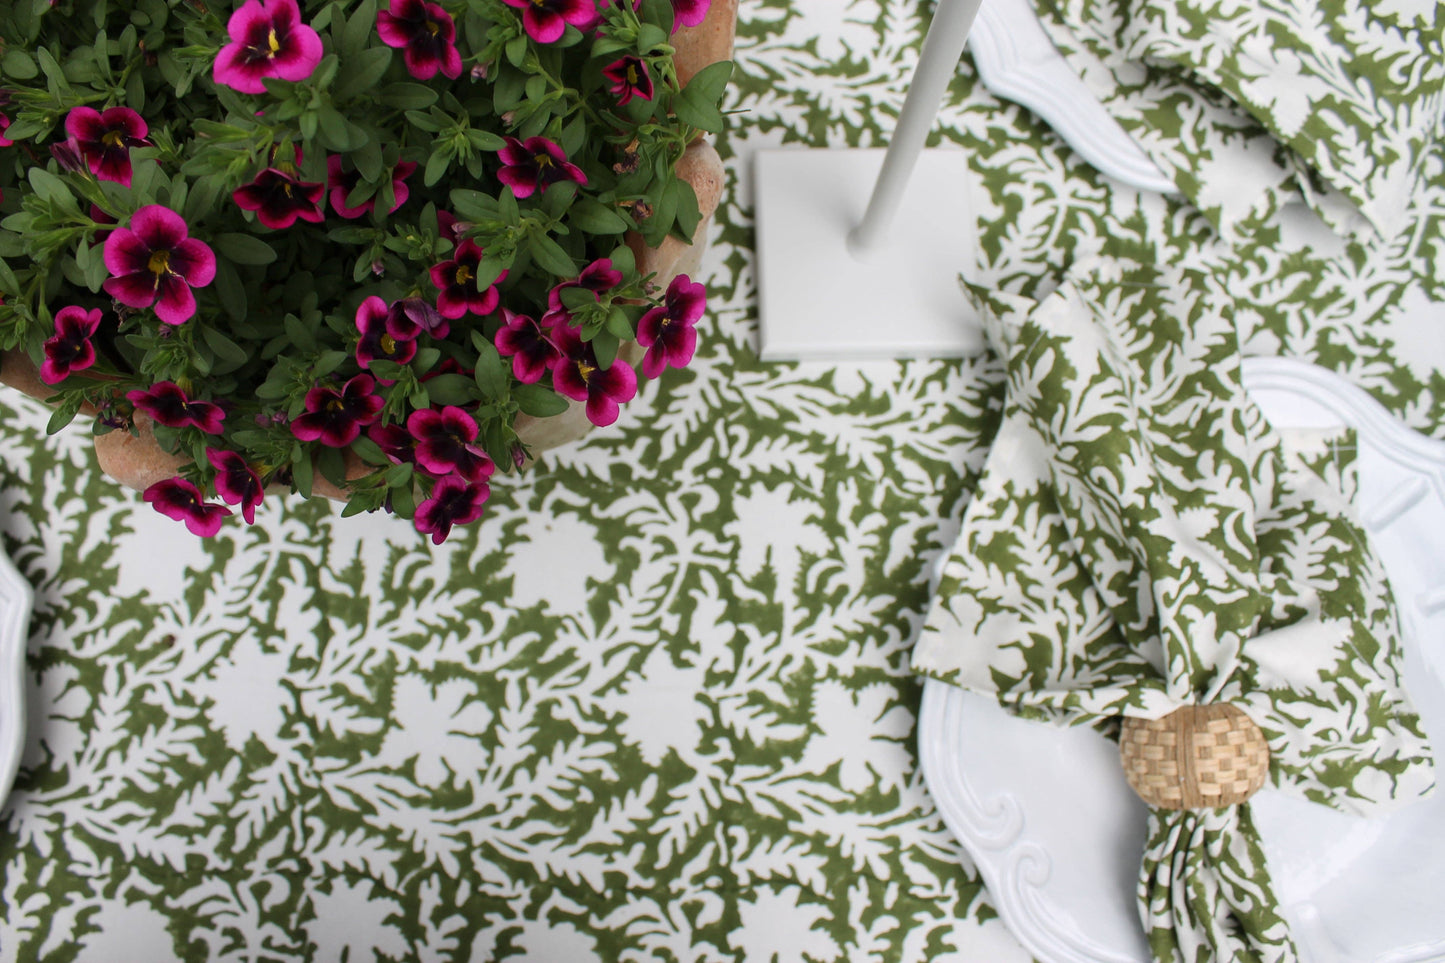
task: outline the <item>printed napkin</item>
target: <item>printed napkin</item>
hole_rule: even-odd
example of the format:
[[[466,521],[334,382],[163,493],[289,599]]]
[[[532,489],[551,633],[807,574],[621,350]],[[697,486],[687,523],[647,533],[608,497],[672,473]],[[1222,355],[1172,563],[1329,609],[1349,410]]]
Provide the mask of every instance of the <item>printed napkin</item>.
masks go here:
[[[1432,761],[1417,718],[1402,687],[1397,623],[1386,577],[1340,487],[1338,461],[1322,474],[1274,431],[1244,393],[1227,292],[1210,276],[1101,257],[1071,273],[1056,292],[1039,302],[999,294],[979,295],[992,346],[1008,364],[1008,392],[1002,424],[914,654],[915,671],[997,698],[1004,707],[1024,716],[1069,724],[1092,724],[1116,736],[1121,715],[1155,720],[1186,704],[1232,703],[1261,728],[1271,751],[1269,780],[1275,788],[1348,812],[1370,814],[1426,794],[1433,785]],[[1294,949],[1275,901],[1247,802],[1227,809],[1152,810],[1139,890],[1141,919],[1158,960],[1183,962],[1293,959]]]
[[[1269,215],[1283,202],[1300,197],[1336,231],[1349,236],[1368,228],[1391,238],[1406,226],[1406,209],[1445,109],[1445,4],[1429,0],[1051,0],[1037,0],[1045,29],[1109,110],[1192,200],[1222,227]]]

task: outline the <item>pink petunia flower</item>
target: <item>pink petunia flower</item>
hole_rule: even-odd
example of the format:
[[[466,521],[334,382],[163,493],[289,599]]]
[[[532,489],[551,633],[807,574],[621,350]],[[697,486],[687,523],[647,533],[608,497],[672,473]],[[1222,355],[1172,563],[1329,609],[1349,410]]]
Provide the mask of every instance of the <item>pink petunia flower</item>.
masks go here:
[[[393,338],[401,340],[414,340],[425,334],[434,338],[445,338],[450,332],[449,322],[428,302],[418,297],[410,297],[397,300],[387,310],[386,329]]]
[[[332,207],[340,216],[350,219],[358,218],[372,211],[375,206],[375,197],[369,198],[357,207],[347,207],[346,200],[359,181],[361,175],[355,170],[345,171],[341,156],[333,155],[327,158],[329,196]],[[409,197],[409,189],[405,181],[419,166],[414,162],[399,162],[392,172],[392,182],[394,202],[389,212],[397,210]]]
[[[642,361],[642,371],[647,378],[656,378],[668,366],[679,368],[685,367],[692,359],[696,345],[695,324],[706,311],[706,293],[703,285],[691,281],[687,275],[677,275],[669,285],[662,305],[646,312],[638,322],[637,343],[648,349]]]
[[[122,304],[135,308],[155,307],[156,315],[166,324],[179,325],[194,315],[196,308],[192,287],[202,287],[214,280],[216,265],[214,254],[205,243],[188,237],[187,222],[180,216],[162,205],[141,206],[132,217],[129,228],[115,228],[106,239],[104,246],[104,262],[112,277],[104,281],[104,289]]]
[[[618,59],[603,69],[603,76],[613,83],[608,91],[615,96],[619,106],[626,106],[634,97],[651,102],[654,95],[654,85],[644,61],[637,57],[629,55]]]
[[[158,423],[173,428],[194,427],[208,434],[221,434],[226,413],[220,406],[212,402],[189,398],[184,390],[171,381],[163,381],[152,385],[150,389],[135,389],[127,392],[126,398],[138,409],[145,413]]]
[[[523,25],[526,32],[534,41],[543,44],[551,44],[561,38],[569,23],[583,30],[597,22],[596,4],[585,0],[504,0],[509,6],[522,10]]]
[[[368,369],[374,360],[383,360],[403,364],[410,362],[416,355],[417,347],[414,338],[399,338],[389,332],[387,321],[389,308],[380,296],[369,296],[359,305],[355,319],[360,338],[356,350],[356,359],[361,368]]]
[[[492,461],[475,443],[479,430],[478,423],[460,407],[446,406],[440,410],[426,409],[414,411],[407,419],[407,430],[416,440],[414,455],[416,464],[425,471],[438,477],[456,474],[468,481],[478,481],[488,477],[495,471]]]
[[[14,142],[5,136],[4,133],[11,126],[11,120],[6,114],[0,114],[0,147],[4,147],[13,146]]]
[[[494,343],[500,355],[511,358],[514,376],[525,385],[539,382],[561,356],[545,329],[529,316],[515,313],[502,307],[503,326],[495,334]]]
[[[275,167],[265,169],[251,182],[233,191],[233,201],[242,209],[256,212],[261,223],[272,229],[290,228],[298,219],[317,224],[325,218],[319,206],[325,188],[322,183],[304,182]]]
[[[696,26],[702,23],[709,11],[711,0],[671,0],[674,12],[674,22],[673,31],[685,26]]]
[[[546,188],[557,182],[570,180],[581,185],[587,185],[586,176],[581,169],[567,161],[566,154],[559,145],[542,136],[529,137],[525,142],[508,136],[498,154],[504,165],[497,176],[503,183],[509,185],[518,199],[524,199],[539,190],[545,192]]]
[[[495,285],[506,278],[507,272],[503,271],[493,284],[479,291],[476,284],[477,271],[484,252],[470,239],[462,240],[453,253],[453,257],[432,267],[430,273],[433,284],[438,288],[437,309],[444,318],[457,319],[468,313],[485,316],[496,310],[500,296]]]
[[[548,313],[566,312],[560,294],[564,289],[572,287],[581,287],[593,293],[594,299],[600,301],[600,295],[619,285],[623,279],[622,273],[613,268],[611,258],[601,258],[594,261],[582,270],[577,278],[559,283],[548,294]]]
[[[206,453],[207,460],[216,471],[214,486],[219,497],[227,504],[240,506],[243,518],[247,524],[254,524],[255,510],[263,500],[264,492],[260,477],[239,453],[233,451],[207,448]]]
[[[79,106],[72,109],[67,116],[65,126],[74,144],[86,161],[91,172],[100,180],[110,181],[130,188],[132,180],[131,148],[152,145],[147,139],[148,127],[138,113],[127,107],[110,107],[102,113],[86,106]]]
[[[429,497],[418,505],[414,517],[414,526],[418,532],[430,535],[433,543],[438,545],[445,541],[453,526],[469,524],[479,519],[490,493],[489,485],[483,481],[468,482],[456,476],[447,476],[437,481]]]
[[[305,412],[291,421],[291,429],[294,436],[303,441],[319,441],[326,446],[340,448],[350,445],[360,434],[361,428],[376,421],[385,403],[383,399],[374,393],[376,382],[370,374],[359,374],[352,377],[339,389],[329,386],[317,386],[308,391],[304,400]]]
[[[562,356],[553,366],[553,386],[558,393],[570,399],[586,402],[586,412],[590,421],[599,428],[614,424],[620,413],[620,406],[635,397],[637,390],[636,374],[626,362],[616,358],[608,369],[601,368],[590,344],[582,341],[580,332],[563,324],[553,329],[552,337]]]
[[[157,511],[166,516],[183,522],[191,533],[200,537],[210,537],[216,534],[225,518],[233,514],[230,510],[220,505],[206,503],[200,491],[194,484],[178,476],[152,484],[143,494],[143,500],[154,506]]]
[[[97,358],[92,340],[103,317],[100,309],[86,310],[76,306],[65,306],[54,317],[54,335],[43,343],[45,359],[40,368],[41,381],[50,385],[58,384],[74,372],[89,368]]]
[[[413,77],[424,80],[432,79],[439,71],[448,78],[458,78],[462,67],[461,57],[455,46],[456,30],[453,19],[441,5],[420,0],[391,0],[388,10],[379,11],[377,17],[378,34],[384,43],[391,47],[403,50],[406,67]]]
[[[230,17],[227,28],[231,41],[220,50],[213,65],[213,81],[243,93],[258,94],[265,92],[264,79],[271,78],[297,82],[308,78],[322,58],[324,51],[320,37],[314,29],[302,23],[297,0],[247,0]]]

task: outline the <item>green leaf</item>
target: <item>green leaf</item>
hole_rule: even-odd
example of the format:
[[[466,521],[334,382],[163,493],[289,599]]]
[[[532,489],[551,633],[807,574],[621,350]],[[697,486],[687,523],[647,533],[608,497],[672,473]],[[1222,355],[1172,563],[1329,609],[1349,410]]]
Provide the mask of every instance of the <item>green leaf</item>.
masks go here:
[[[490,220],[498,218],[499,214],[497,202],[491,195],[476,190],[459,188],[451,190],[450,197],[453,209],[460,218],[476,220]]]
[[[587,234],[596,235],[610,235],[624,233],[629,227],[627,220],[618,212],[591,198],[581,198],[573,204],[568,214],[568,220]]]
[[[64,429],[72,422],[79,412],[82,401],[81,395],[77,393],[64,398],[55,409],[48,421],[46,431],[47,435],[53,435]]]
[[[565,278],[574,276],[577,272],[576,262],[549,236],[540,232],[529,237],[528,244],[533,257],[539,265],[556,276]]]
[[[247,294],[239,274],[233,264],[227,261],[218,260],[215,281],[216,289],[222,308],[233,320],[241,321],[245,320],[247,309]]]
[[[510,367],[500,355],[494,345],[479,331],[473,331],[472,342],[478,353],[474,373],[475,381],[486,399],[500,399],[506,394]]]
[[[407,82],[395,82],[381,89],[378,100],[389,106],[405,110],[417,110],[429,107],[437,101],[437,94],[435,90],[422,84]],[[380,48],[389,52],[389,48]]]
[[[312,460],[309,453],[301,449],[298,444],[297,451],[293,453],[293,459],[292,467],[294,483],[298,492],[304,497],[311,497],[314,479]]]
[[[621,343],[617,337],[608,330],[597,331],[589,342],[593,349],[599,366],[603,369],[609,369],[615,360]]]
[[[429,394],[433,403],[448,405],[467,405],[479,399],[477,381],[462,374],[448,373],[428,379],[426,383]]]
[[[41,199],[52,203],[69,201],[74,202],[69,187],[61,178],[38,166],[32,166],[28,172],[28,177],[31,187]]]
[[[341,35],[341,55],[347,61],[353,61],[368,54],[367,46],[376,24],[376,0],[363,0],[354,11],[349,14]],[[372,50],[380,49],[390,53],[390,47],[372,48]]]
[[[275,261],[277,256],[275,250],[263,240],[252,235],[237,233],[224,233],[217,236],[212,240],[217,252],[234,263],[250,265],[264,265]]]
[[[723,61],[708,66],[698,73],[673,100],[673,109],[678,119],[688,125],[712,133],[722,133],[724,120],[718,104],[734,65],[729,61]]]
[[[630,340],[635,337],[635,333],[625,311],[619,306],[614,305],[608,315],[606,323],[606,330],[621,340]]]
[[[247,351],[220,331],[210,326],[201,326],[201,331],[203,339],[210,348],[217,358],[238,366],[245,363],[250,359]]]
[[[39,69],[31,55],[24,50],[17,47],[10,47],[0,59],[0,69],[7,75],[18,80],[29,80],[38,76]]]
[[[439,182],[446,173],[450,165],[452,151],[450,145],[444,142],[439,142],[426,162],[423,179],[424,185],[430,187]]]
[[[542,384],[519,384],[512,393],[521,412],[533,417],[551,417],[565,412],[569,406],[568,400]]]

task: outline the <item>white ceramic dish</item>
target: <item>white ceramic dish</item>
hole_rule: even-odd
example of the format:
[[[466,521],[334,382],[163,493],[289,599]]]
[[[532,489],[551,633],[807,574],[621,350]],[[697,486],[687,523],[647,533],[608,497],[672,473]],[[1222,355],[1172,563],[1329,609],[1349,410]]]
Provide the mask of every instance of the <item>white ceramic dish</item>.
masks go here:
[[[1107,112],[1080,78],[1069,67],[1039,23],[1031,0],[987,0],[980,8],[970,32],[969,43],[980,78],[992,92],[1029,108],[1049,123],[1059,135],[1098,170],[1122,182],[1141,189],[1165,194],[1177,192],[1176,186]]]
[[[1151,958],[1138,920],[1135,896],[1147,811],[1125,783],[1115,745],[1088,729],[1063,730],[1015,718],[989,699],[931,680],[925,686],[919,725],[920,755],[925,778],[946,822],[976,862],[1000,913],[1024,946],[1044,963],[1147,963]],[[1307,963],[1420,963],[1445,959],[1445,792],[1376,820],[1352,817],[1265,790],[1251,804],[1280,901]],[[1405,634],[1407,684],[1437,751],[1445,746],[1445,472],[1445,443],[1429,440],[1401,426],[1370,396],[1339,376],[1299,361],[1246,359],[1245,383],[1276,426],[1350,425],[1358,429],[1360,499],[1366,524],[1390,574]]]
[[[23,671],[33,596],[32,588],[19,574],[7,556],[0,551],[0,805],[8,794],[16,773],[24,747],[25,720]]]

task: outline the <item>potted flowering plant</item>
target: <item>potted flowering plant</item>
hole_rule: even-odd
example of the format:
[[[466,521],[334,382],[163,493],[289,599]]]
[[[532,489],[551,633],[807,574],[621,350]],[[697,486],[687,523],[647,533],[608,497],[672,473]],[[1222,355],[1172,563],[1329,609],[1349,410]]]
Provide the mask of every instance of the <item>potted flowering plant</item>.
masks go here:
[[[722,176],[700,133],[719,130],[736,0],[250,0],[220,9],[198,0],[2,0],[0,17],[0,376],[53,403],[52,433],[83,414],[92,419],[103,466],[145,492],[144,499],[200,535],[213,534],[234,508],[249,523],[268,490],[344,497],[347,514],[384,507],[436,541],[480,516],[494,469],[517,470],[538,449],[612,422],[637,390],[637,369],[648,378],[690,361],[706,294],[682,269],[688,244],[716,203]]]

